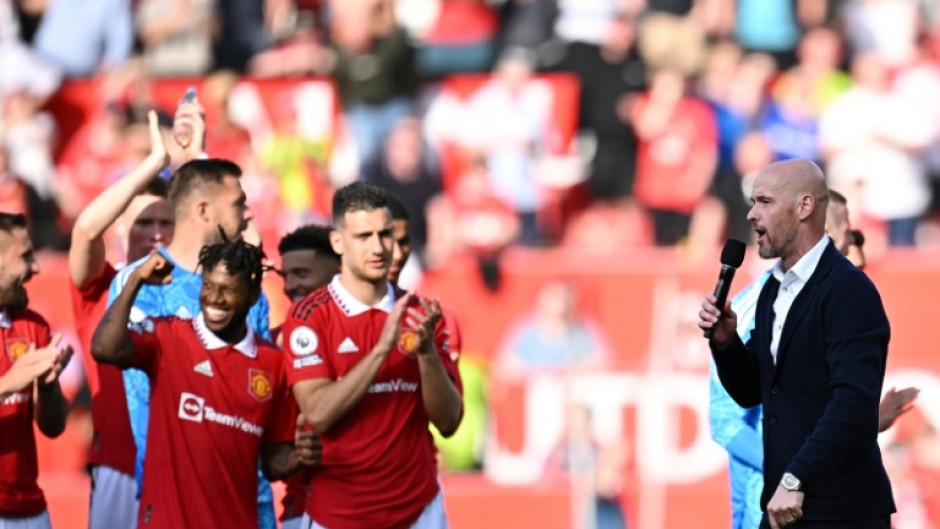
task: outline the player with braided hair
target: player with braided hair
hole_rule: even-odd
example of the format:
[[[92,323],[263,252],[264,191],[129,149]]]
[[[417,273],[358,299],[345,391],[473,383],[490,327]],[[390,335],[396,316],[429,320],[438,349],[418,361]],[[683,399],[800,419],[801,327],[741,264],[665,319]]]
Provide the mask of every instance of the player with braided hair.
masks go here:
[[[228,241],[217,244],[204,246],[199,253],[199,268],[204,271],[214,269],[219,263],[223,263],[229,274],[241,276],[248,281],[249,287],[253,289],[259,289],[263,278],[263,260],[265,255],[261,248],[240,240]]]
[[[131,323],[131,309],[142,285],[166,285],[172,281],[174,267],[162,253],[155,252],[128,275],[125,287],[110,306],[96,330],[91,347],[95,360],[125,369],[133,367],[145,372],[150,380],[151,398],[148,430],[152,442],[145,458],[138,525],[155,529],[187,527],[213,528],[258,527],[256,463],[260,457],[262,470],[269,480],[287,477],[304,465],[311,466],[319,461],[319,448],[311,433],[297,427],[281,353],[272,343],[256,336],[247,321],[249,309],[260,296],[264,254],[260,249],[240,240],[225,240],[202,247],[197,260],[203,278],[199,294],[200,313],[189,321],[175,316],[150,318]]]

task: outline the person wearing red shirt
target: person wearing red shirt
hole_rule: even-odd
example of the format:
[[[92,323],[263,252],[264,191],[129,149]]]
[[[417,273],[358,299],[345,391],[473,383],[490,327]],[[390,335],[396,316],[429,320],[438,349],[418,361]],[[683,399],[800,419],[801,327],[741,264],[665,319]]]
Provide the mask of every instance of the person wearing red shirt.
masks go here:
[[[277,271],[284,281],[283,292],[293,302],[298,302],[312,292],[328,284],[330,280],[340,269],[340,257],[334,252],[330,242],[331,227],[310,224],[303,226],[284,236],[279,242],[278,249],[281,259],[281,268]],[[307,502],[309,477],[306,473],[298,472],[283,480],[286,486],[286,494],[282,500],[281,529],[301,529],[303,512]],[[271,330],[272,340],[281,347],[281,329],[278,327]],[[289,404],[293,409],[294,416],[300,413],[295,400],[291,399]]]
[[[69,404],[61,391],[58,379],[73,353],[70,347],[60,348],[61,335],[57,334],[50,339],[50,328],[42,316],[28,309],[28,295],[24,286],[39,270],[27,232],[25,216],[18,214],[0,213],[0,336],[3,352],[0,356],[0,423],[3,432],[0,436],[0,527],[20,529],[48,529],[50,525],[44,494],[37,484],[38,462],[34,433],[33,420],[44,435],[54,439],[64,431]]]
[[[412,253],[411,232],[411,218],[403,202],[390,193],[388,199],[390,213],[392,217],[393,233],[393,247],[388,276],[388,281],[398,288],[401,275]],[[454,363],[458,361],[462,346],[461,333],[456,319],[449,310],[442,309],[448,335],[450,353]]]
[[[299,302],[311,292],[328,284],[332,277],[340,271],[340,256],[335,253],[330,242],[331,227],[311,224],[303,226],[284,236],[279,243],[278,249],[282,262],[281,268],[278,272],[284,280],[284,294],[293,302]]]
[[[118,224],[119,231],[125,236],[125,255],[129,263],[145,256],[158,245],[165,244],[172,238],[174,225],[173,215],[166,200],[167,184],[157,176],[170,162],[159,126],[156,113],[152,111],[148,114],[152,152],[139,166],[101,193],[79,214],[72,232],[68,258],[73,312],[88,381],[92,395],[93,441],[87,461],[92,480],[88,529],[133,528],[137,518],[137,505],[134,472],[136,449],[130,426],[122,376],[116,367],[95,363],[90,351],[92,335],[106,308],[108,290],[117,270],[105,258],[104,232],[123,215],[124,221]]]
[[[165,256],[156,252],[130,274],[124,288],[106,312],[93,337],[92,352],[95,360],[125,368],[135,367],[147,373],[152,385],[149,421],[149,449],[146,456],[137,526],[155,529],[189,527],[209,528],[258,527],[257,494],[259,454],[264,475],[272,480],[286,477],[305,465],[315,465],[318,455],[311,435],[302,433],[304,425],[284,403],[290,399],[281,352],[272,344],[256,337],[246,320],[250,308],[260,295],[263,270],[261,249],[241,241],[226,241],[202,248],[198,264],[203,273],[200,302],[201,313],[189,321],[177,317],[147,318],[128,327],[134,299],[143,284],[169,284],[173,267]]]
[[[717,129],[713,110],[704,102],[687,93],[687,80],[680,71],[665,69],[653,72],[649,92],[639,96],[632,107],[631,114],[633,125],[639,139],[634,193],[639,202],[651,212],[657,245],[673,245],[688,237],[694,212],[706,201],[708,191],[713,181],[718,159]]]
[[[313,470],[304,521],[308,528],[382,529],[447,527],[443,499],[437,477],[436,453],[428,426],[432,422],[444,436],[451,436],[462,418],[461,381],[450,352],[439,304],[427,301],[393,287],[387,280],[392,251],[392,221],[385,192],[373,185],[358,181],[337,191],[333,199],[332,247],[341,257],[341,273],[327,285],[294,304],[283,327],[288,378],[303,415],[322,437],[324,460]]]

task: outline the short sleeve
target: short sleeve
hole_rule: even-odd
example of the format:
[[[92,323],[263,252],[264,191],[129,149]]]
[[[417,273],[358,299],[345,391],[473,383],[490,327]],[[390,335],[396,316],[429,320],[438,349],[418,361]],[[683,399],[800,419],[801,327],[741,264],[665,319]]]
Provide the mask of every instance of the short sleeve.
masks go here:
[[[35,342],[34,344],[37,349],[48,346],[51,340],[51,332],[49,324],[46,321],[41,315],[35,313],[35,325],[33,326],[35,335],[33,339]]]
[[[302,320],[290,314],[282,327],[282,337],[288,384],[292,386],[300,381],[319,378],[336,379],[335,374],[327,355],[323,341],[322,328],[317,329],[314,323],[315,314]]]
[[[132,366],[137,368],[149,374],[153,374],[159,364],[160,350],[158,334],[159,330],[159,324],[152,319],[146,318],[138,323],[128,323],[129,337],[134,347],[134,357]]]

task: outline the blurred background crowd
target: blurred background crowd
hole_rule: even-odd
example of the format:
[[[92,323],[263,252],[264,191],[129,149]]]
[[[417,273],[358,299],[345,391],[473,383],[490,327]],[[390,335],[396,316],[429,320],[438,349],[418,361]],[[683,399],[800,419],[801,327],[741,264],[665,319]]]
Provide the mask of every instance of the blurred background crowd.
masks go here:
[[[97,194],[143,160],[149,151],[146,111],[157,106],[169,138],[174,106],[156,96],[162,83],[196,86],[207,116],[209,155],[236,161],[246,173],[241,180],[270,256],[280,236],[306,222],[328,222],[332,190],[359,178],[373,182],[400,196],[411,214],[414,256],[402,284],[417,285],[423,274],[472,257],[489,291],[501,289],[500,259],[511,247],[568,248],[592,255],[642,248],[674,248],[680,257],[711,255],[727,236],[749,241],[753,234],[746,219],[750,180],[768,162],[795,157],[813,159],[823,166],[831,187],[847,196],[854,226],[864,232],[869,256],[894,248],[940,248],[940,3],[932,0],[0,0],[0,210],[28,213],[34,245],[48,253],[64,253],[74,218]],[[533,319],[512,331],[496,356],[506,376],[575,364],[602,368],[612,354],[597,326],[579,323],[571,284],[550,284],[531,300]],[[604,481],[590,484],[613,498],[622,493],[623,447],[614,447]],[[557,460],[569,471],[578,447],[566,446]],[[592,421],[586,410],[573,409],[573,430]],[[903,467],[909,453],[894,445],[891,461]],[[269,81],[285,87],[266,99],[261,95]],[[940,525],[940,507],[934,505],[931,520]],[[479,467],[479,457],[456,466]],[[69,105],[80,94],[84,109]]]
[[[849,197],[854,219],[873,246],[936,246],[940,149],[940,65],[937,61],[938,5],[926,0],[272,0],[6,0],[0,4],[0,188],[4,209],[28,211],[40,247],[61,251],[71,221],[89,200],[146,154],[145,110],[154,105],[152,86],[162,78],[205,77],[199,94],[208,114],[210,154],[238,161],[247,171],[246,187],[267,233],[283,233],[297,224],[326,217],[331,189],[355,179],[373,180],[402,196],[417,221],[416,249],[422,266],[439,266],[457,251],[491,256],[510,245],[616,248],[655,245],[715,246],[726,236],[749,239],[746,196],[750,175],[771,160],[793,157],[813,158],[825,167],[831,186]],[[276,101],[269,115],[259,116],[258,101],[239,88],[244,79],[307,77],[330,79],[331,94],[299,90]],[[95,78],[94,111],[77,130],[63,130],[53,100],[60,86],[77,78]]]

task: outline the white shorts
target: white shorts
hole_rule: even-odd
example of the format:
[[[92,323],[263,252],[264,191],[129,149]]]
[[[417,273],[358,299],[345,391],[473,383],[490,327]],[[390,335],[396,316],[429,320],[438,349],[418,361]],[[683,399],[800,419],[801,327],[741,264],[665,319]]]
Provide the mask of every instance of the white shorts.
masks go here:
[[[419,517],[411,527],[410,529],[448,529],[448,523],[444,506],[443,494],[440,490],[437,495],[425,506]],[[303,516],[302,529],[328,529],[313,521],[306,512]]]
[[[51,523],[48,511],[45,511],[38,515],[30,517],[26,517],[8,518],[0,517],[0,529],[51,529]]]
[[[281,523],[281,529],[302,529],[304,521],[304,516],[297,516],[292,518],[283,520]]]
[[[136,482],[134,477],[127,475],[107,466],[98,465],[91,468],[91,480],[92,484],[89,513],[89,529],[132,529],[136,528],[139,502],[136,498]]]

